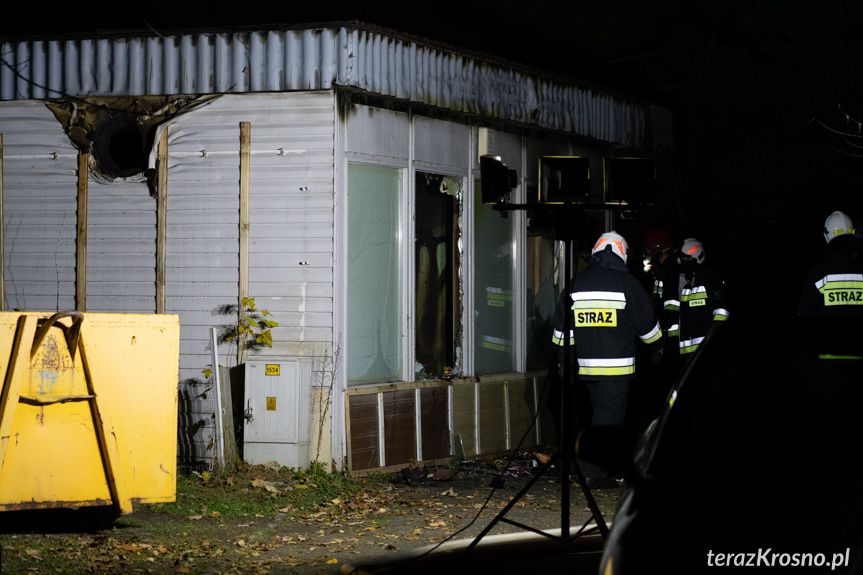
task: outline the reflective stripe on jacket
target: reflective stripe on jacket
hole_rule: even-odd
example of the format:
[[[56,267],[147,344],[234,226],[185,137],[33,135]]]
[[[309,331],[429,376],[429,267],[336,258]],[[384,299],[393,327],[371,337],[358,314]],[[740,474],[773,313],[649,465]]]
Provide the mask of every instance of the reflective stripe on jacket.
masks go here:
[[[562,295],[553,322],[553,342],[560,346],[564,343],[565,318],[570,322],[568,335],[578,361],[579,375],[582,379],[601,380],[607,377],[634,377],[635,371],[636,342],[639,338],[647,344],[653,344],[661,340],[662,334],[650,296],[641,284],[628,271],[616,255],[608,255],[621,263],[602,259],[603,254],[597,254],[596,262],[574,278],[570,292]]]

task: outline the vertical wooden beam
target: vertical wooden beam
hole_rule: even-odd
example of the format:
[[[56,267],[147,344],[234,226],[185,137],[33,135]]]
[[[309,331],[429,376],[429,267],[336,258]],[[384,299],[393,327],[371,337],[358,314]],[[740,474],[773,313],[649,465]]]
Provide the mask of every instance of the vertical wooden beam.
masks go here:
[[[88,187],[89,171],[88,167],[89,153],[79,152],[78,159],[77,219],[76,276],[76,310],[86,312],[87,252],[88,216]]]
[[[248,268],[249,252],[250,170],[250,151],[251,127],[249,122],[240,122],[240,211],[239,216],[240,220],[239,227],[239,302],[238,319],[242,322],[246,315],[243,303],[244,299],[249,297],[249,272]],[[245,363],[247,355],[246,335],[241,333],[238,342],[238,364]]]
[[[166,314],[166,235],[167,221],[168,165],[168,134],[170,126],[166,126],[161,132],[157,155],[157,226],[156,249],[156,314]]]
[[[3,149],[3,136],[0,132],[0,311],[5,311],[5,250],[4,241],[5,235],[4,216],[3,175],[4,171],[3,160],[4,156]]]

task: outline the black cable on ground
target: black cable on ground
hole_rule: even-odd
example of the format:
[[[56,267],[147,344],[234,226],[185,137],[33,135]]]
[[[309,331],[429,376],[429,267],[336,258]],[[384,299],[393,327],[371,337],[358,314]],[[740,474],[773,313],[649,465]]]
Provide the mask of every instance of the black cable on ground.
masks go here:
[[[463,527],[447,536],[435,545],[419,555],[392,564],[393,566],[398,565],[408,565],[428,555],[463,532],[471,527],[479,518],[485,510],[498,488],[502,486],[503,482],[493,480],[491,485],[492,489],[485,501],[471,521]],[[505,472],[509,467],[519,449],[535,426],[539,415],[540,406],[545,395],[551,375],[547,374],[542,387],[531,424],[527,429],[515,448],[512,451],[506,463],[501,470],[500,469],[494,478],[500,480]],[[574,535],[569,538],[572,539],[583,533],[589,523],[589,521],[582,525],[580,529]],[[355,568],[349,575],[357,573],[359,568]]]

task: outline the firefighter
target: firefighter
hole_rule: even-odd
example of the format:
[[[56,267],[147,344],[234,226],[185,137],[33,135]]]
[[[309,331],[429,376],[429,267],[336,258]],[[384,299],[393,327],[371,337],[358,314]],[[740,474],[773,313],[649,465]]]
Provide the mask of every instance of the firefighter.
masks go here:
[[[863,316],[863,256],[860,252],[860,243],[857,239],[853,220],[842,211],[834,211],[825,221],[823,232],[827,244],[828,256],[812,269],[802,291],[798,307],[798,314],[805,316]]]
[[[668,271],[676,266],[675,250],[670,236],[667,231],[661,228],[650,228],[644,235],[643,241],[644,249],[643,259],[644,271],[650,276],[652,295],[661,309],[666,281]]]
[[[565,344],[564,337],[568,337],[578,364],[578,380],[586,385],[591,408],[590,425],[620,425],[624,424],[630,382],[635,376],[636,339],[640,339],[660,354],[662,347],[662,333],[648,293],[627,268],[628,244],[621,235],[613,231],[600,235],[592,250],[590,265],[574,277],[567,292],[562,295],[554,316],[553,340],[559,347]],[[580,466],[589,488],[618,487],[617,480],[609,476],[608,470],[582,460]],[[569,333],[564,335],[565,323],[569,325]]]
[[[644,353],[650,357],[650,365],[639,374],[639,383],[631,397],[629,417],[636,426],[647,427],[664,405],[671,385],[677,372],[678,354],[677,336],[678,296],[678,276],[677,250],[668,231],[659,227],[653,227],[644,232],[642,260],[648,281],[645,287],[652,295],[655,310],[664,334],[664,349],[662,354]]]
[[[724,280],[715,270],[704,265],[706,254],[702,243],[694,238],[686,238],[678,255],[678,262],[680,266],[678,298],[678,323],[676,327],[681,358],[693,353],[699,346],[713,322],[727,320],[729,316],[728,296]],[[675,326],[669,331],[674,332]],[[674,307],[669,303],[668,308]]]
[[[651,284],[650,288],[656,311],[659,317],[660,323],[666,337],[666,345],[673,345],[676,353],[676,341],[678,325],[679,298],[679,265],[676,250],[667,232],[660,228],[653,228],[645,233],[644,242],[647,251],[644,257],[645,269],[651,275]]]

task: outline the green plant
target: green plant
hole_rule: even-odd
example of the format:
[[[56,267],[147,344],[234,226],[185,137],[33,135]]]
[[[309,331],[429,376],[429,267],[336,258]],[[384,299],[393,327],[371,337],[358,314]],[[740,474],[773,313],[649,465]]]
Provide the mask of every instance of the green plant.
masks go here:
[[[226,334],[225,341],[235,341],[242,337],[246,338],[245,343],[248,347],[253,348],[263,346],[272,347],[272,338],[271,329],[278,326],[278,322],[267,318],[270,314],[267,309],[257,309],[254,297],[247,297],[242,299],[238,315],[238,325]]]

